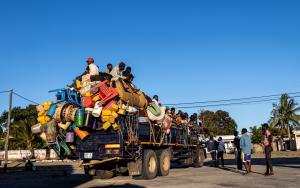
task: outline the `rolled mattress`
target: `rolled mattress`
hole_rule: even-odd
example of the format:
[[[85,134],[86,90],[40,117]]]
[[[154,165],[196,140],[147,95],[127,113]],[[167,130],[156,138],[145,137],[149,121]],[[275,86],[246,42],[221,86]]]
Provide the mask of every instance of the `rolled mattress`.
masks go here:
[[[121,100],[127,103],[131,106],[136,106],[140,108],[143,108],[147,103],[145,96],[143,93],[144,92],[138,91],[134,92],[132,88],[129,84],[129,83],[124,82],[122,79],[118,79],[116,82],[116,89],[118,93]]]

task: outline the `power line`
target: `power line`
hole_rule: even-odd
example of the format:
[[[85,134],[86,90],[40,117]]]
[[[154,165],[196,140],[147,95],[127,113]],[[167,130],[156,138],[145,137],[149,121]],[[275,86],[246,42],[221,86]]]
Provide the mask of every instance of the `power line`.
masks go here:
[[[278,100],[280,98],[275,98],[271,99],[266,99],[251,101],[238,102],[230,103],[214,104],[210,105],[194,106],[188,106],[176,107],[180,109],[193,108],[199,108],[212,107],[227,106],[237,105],[248,104],[263,102],[266,102]],[[300,95],[298,96],[294,96],[292,97],[296,98],[300,97]]]
[[[8,91],[0,91],[0,94],[10,92]]]
[[[34,104],[38,105],[39,103],[36,102],[25,97],[21,95],[16,93],[17,92],[14,92],[12,93],[19,97],[25,100]]]
[[[278,96],[280,96],[283,94],[272,94],[274,95],[257,96],[253,97],[237,98],[232,99],[216,100],[209,101],[193,102],[177,103],[169,104],[165,104],[163,105],[170,106],[175,106],[184,105],[199,104],[216,103],[223,102],[240,101],[256,99],[266,98]],[[289,95],[291,95],[300,94],[300,92],[295,92],[291,93],[286,93]]]

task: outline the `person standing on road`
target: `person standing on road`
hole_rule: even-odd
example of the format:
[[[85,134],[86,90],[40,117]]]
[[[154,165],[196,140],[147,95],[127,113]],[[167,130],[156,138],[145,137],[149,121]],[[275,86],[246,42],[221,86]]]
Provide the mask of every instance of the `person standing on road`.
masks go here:
[[[250,136],[247,134],[247,130],[248,129],[244,128],[242,130],[242,136],[240,140],[240,145],[242,153],[242,156],[246,171],[246,174],[249,174],[251,171],[251,149],[252,149]]]
[[[266,163],[266,170],[265,174],[266,176],[270,175],[274,175],[274,173],[272,165],[271,154],[273,150],[272,145],[272,136],[269,130],[269,127],[266,123],[262,125],[262,127],[264,138],[263,142],[264,146],[265,157]]]
[[[214,139],[212,135],[211,135],[209,140],[206,145],[207,145],[207,149],[210,154],[212,159],[211,164],[212,167],[217,167],[216,158],[217,150],[218,146],[218,142],[215,140]]]
[[[222,142],[222,137],[219,137],[218,140],[218,148],[217,155],[218,163],[221,158],[221,164],[223,168],[224,166],[224,159],[225,145],[223,141]]]
[[[240,141],[240,137],[238,135],[238,131],[235,131],[234,134],[235,137],[234,138],[235,155],[236,159],[237,167],[238,170],[242,170],[242,165],[241,152]]]

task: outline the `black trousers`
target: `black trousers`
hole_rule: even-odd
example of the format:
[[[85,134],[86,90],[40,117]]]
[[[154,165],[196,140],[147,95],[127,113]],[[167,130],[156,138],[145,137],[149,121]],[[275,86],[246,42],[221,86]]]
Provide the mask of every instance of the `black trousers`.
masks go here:
[[[212,158],[211,165],[213,167],[217,167],[216,156],[216,151],[210,151],[211,157]]]
[[[270,146],[266,146],[265,149],[265,153],[266,169],[266,173],[274,172],[273,171],[272,162],[271,157],[272,147]]]
[[[219,162],[219,159],[221,159],[221,164],[223,168],[224,166],[224,151],[218,151],[217,156]]]
[[[241,150],[237,150],[239,151],[236,151],[236,156],[237,168],[238,170],[242,170],[243,166],[242,158],[240,157],[242,157],[241,154]]]

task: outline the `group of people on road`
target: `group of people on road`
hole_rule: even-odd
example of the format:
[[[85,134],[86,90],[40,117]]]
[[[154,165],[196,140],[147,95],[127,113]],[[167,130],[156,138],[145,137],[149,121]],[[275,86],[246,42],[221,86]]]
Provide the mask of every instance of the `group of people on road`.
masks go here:
[[[239,137],[238,135],[238,131],[234,131],[234,138],[235,154],[237,169],[239,170],[243,170],[243,163],[247,174],[251,173],[251,158],[252,148],[251,139],[246,128],[243,128],[241,132],[243,136]],[[223,156],[226,151],[225,148],[223,140],[222,142],[222,137],[219,137],[217,141],[215,140],[213,136],[209,136],[211,137],[207,143],[207,149],[210,154],[212,159],[211,166],[215,167],[219,166],[220,159],[222,167],[224,167],[224,158]],[[265,157],[266,165],[266,171],[264,175],[268,176],[270,175],[274,175],[273,167],[272,165],[271,154],[273,150],[272,147],[272,136],[270,132],[268,124],[262,124],[263,137],[263,141]]]
[[[223,143],[222,137],[219,137],[218,140],[215,140],[213,136],[211,134],[209,141],[206,143],[208,152],[210,153],[212,159],[211,164],[212,167],[218,167],[219,165],[219,161],[221,161],[221,164],[223,168],[224,166],[224,153],[226,153],[225,146],[224,141]]]

